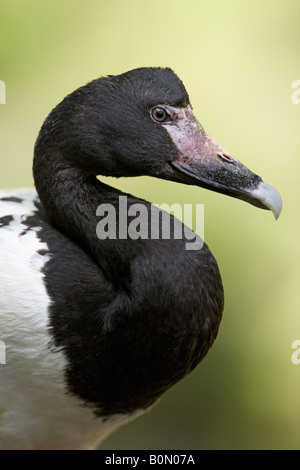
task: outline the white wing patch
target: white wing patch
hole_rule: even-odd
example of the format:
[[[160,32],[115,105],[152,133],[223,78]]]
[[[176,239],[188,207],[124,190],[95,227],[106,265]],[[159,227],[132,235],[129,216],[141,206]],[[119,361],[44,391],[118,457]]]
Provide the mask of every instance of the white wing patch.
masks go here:
[[[50,301],[44,282],[42,270],[50,256],[39,254],[40,249],[47,253],[48,248],[46,243],[42,243],[38,236],[39,227],[29,230],[26,226],[26,218],[33,214],[37,193],[33,190],[24,189],[16,191],[0,191],[0,217],[11,216],[2,226],[0,218],[0,340],[5,343],[6,364],[0,364],[0,449],[68,449],[91,448],[113,428],[128,417],[123,415],[106,421],[95,417],[91,409],[84,406],[82,401],[67,393],[64,374],[67,363],[63,352],[51,350],[51,339],[48,329],[48,312]]]
[[[8,215],[18,215],[32,214],[35,209],[36,211],[35,201],[39,201],[37,193],[34,189],[28,188],[19,188],[15,190],[0,190],[0,217]],[[16,202],[19,198],[22,202]]]

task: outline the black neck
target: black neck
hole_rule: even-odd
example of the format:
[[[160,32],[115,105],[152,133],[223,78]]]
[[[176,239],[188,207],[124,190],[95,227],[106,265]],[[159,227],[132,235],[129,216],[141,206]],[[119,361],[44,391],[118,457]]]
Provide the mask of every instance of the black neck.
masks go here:
[[[169,387],[190,372],[205,355],[212,344],[217,333],[223,307],[223,293],[221,280],[216,263],[206,246],[196,252],[184,250],[184,240],[152,240],[111,239],[99,240],[96,231],[98,220],[96,213],[98,205],[108,202],[115,207],[118,221],[119,197],[122,193],[98,181],[95,176],[63,164],[58,155],[41,153],[36,155],[34,163],[34,175],[37,190],[50,222],[90,254],[93,262],[97,262],[114,289],[110,290],[108,306],[103,299],[101,290],[92,316],[77,312],[85,327],[76,332],[81,339],[74,354],[74,327],[73,316],[65,312],[65,303],[52,306],[51,322],[57,338],[61,338],[56,345],[66,347],[69,357],[75,357],[68,370],[68,378],[72,391],[88,402],[94,404],[102,415],[129,412],[149,406]],[[79,297],[86,295],[78,286],[74,286]],[[128,196],[128,205],[140,200]],[[60,281],[54,275],[50,285]],[[98,285],[98,279],[92,278],[92,285]],[[91,331],[100,331],[99,335],[89,335]],[[69,335],[65,335],[67,323]]]
[[[37,155],[34,162],[34,175],[36,188],[47,215],[54,226],[92,255],[93,259],[98,263],[107,278],[112,281],[115,287],[122,287],[126,290],[129,289],[130,279],[130,263],[137,255],[141,246],[137,243],[131,243],[126,239],[118,239],[119,213],[119,198],[123,193],[99,181],[95,175],[84,172],[75,168],[67,167],[63,164],[59,164],[59,159],[49,156],[42,158]],[[98,206],[103,203],[112,205],[116,212],[116,239],[109,238],[99,240],[96,230],[99,219],[96,214]],[[131,196],[127,197],[132,203],[135,199]]]

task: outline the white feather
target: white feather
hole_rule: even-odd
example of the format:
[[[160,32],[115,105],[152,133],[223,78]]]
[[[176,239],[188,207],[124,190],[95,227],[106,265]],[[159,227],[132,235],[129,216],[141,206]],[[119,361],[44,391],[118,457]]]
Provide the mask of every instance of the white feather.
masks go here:
[[[47,250],[47,245],[41,242],[38,236],[38,228],[28,230],[24,222],[24,214],[31,215],[35,207],[33,201],[37,196],[34,190],[0,191],[0,198],[18,197],[24,202],[0,201],[0,217],[13,214],[13,219],[8,225],[0,226],[0,257],[1,261],[0,280],[0,340],[5,343],[6,364],[0,364],[0,449],[73,449],[94,447],[101,438],[127,417],[123,415],[114,417],[107,421],[95,417],[91,409],[83,405],[81,400],[67,393],[64,376],[66,360],[62,351],[56,351],[50,346],[51,338],[48,331],[48,309],[50,302],[43,280],[42,269],[50,255],[40,255],[38,250]]]

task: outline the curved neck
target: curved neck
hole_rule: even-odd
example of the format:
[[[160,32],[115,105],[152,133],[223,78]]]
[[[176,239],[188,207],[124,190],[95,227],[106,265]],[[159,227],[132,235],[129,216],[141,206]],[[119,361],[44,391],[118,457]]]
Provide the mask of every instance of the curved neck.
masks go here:
[[[80,169],[69,167],[56,155],[35,155],[33,170],[36,188],[47,215],[53,225],[68,237],[73,240],[92,256],[102,269],[106,277],[111,280],[116,287],[122,286],[125,290],[129,289],[130,277],[130,264],[137,254],[139,249],[138,244],[132,244],[126,239],[118,239],[119,209],[119,196],[123,194],[118,190],[102,183],[92,174],[84,172]],[[115,210],[116,238],[109,237],[100,239],[96,232],[99,221],[97,210],[100,204],[110,204]],[[129,196],[131,203],[135,200],[132,196]]]

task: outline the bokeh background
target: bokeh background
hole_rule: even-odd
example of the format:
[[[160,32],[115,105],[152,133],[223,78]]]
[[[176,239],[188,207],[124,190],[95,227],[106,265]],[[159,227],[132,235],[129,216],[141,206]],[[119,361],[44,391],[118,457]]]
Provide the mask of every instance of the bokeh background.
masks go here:
[[[197,188],[146,178],[110,180],[115,186],[156,203],[205,203],[205,239],[216,257],[222,274],[226,295],[225,312],[216,343],[206,358],[193,373],[168,392],[152,410],[109,437],[102,445],[101,449],[300,449],[300,366],[292,363],[292,341],[300,339],[299,262],[299,240],[300,104],[292,104],[292,83],[300,77],[300,4],[298,0],[247,0],[240,2],[233,0],[153,0],[149,2],[138,0],[58,0],[44,1],[0,0],[0,79],[6,82],[6,105],[0,105],[0,187],[33,186],[31,167],[34,143],[40,127],[48,112],[67,94],[90,80],[103,75],[120,73],[141,66],[168,66],[174,69],[186,85],[196,115],[208,133],[246,165],[279,190],[283,199],[283,214],[276,223],[271,212],[263,211],[237,200]]]

